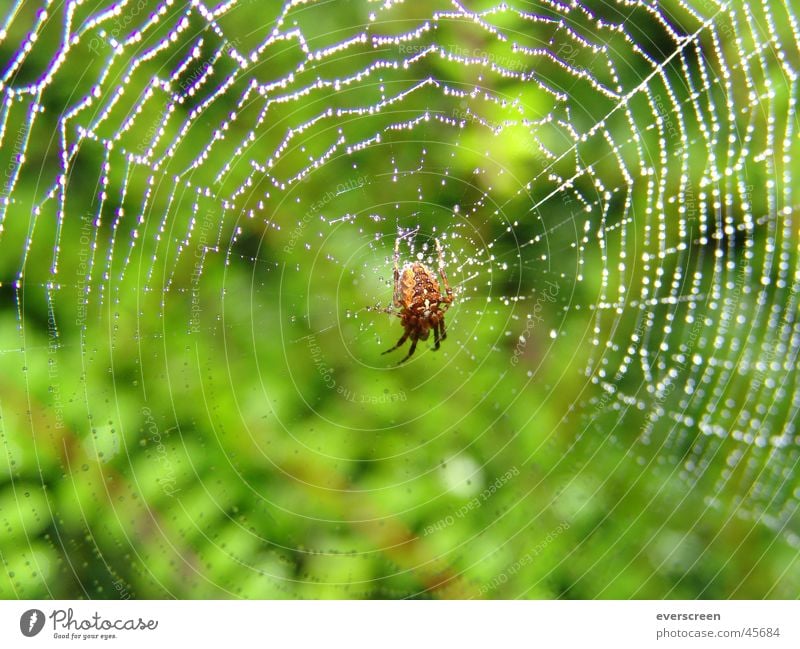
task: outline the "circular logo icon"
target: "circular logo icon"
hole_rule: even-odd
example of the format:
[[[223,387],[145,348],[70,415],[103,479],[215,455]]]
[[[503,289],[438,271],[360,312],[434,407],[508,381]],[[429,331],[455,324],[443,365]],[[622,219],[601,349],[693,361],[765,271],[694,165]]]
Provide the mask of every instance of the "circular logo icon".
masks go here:
[[[21,616],[20,621],[20,629],[23,635],[27,637],[32,637],[38,634],[43,628],[45,621],[45,615],[41,610],[35,609],[26,610]]]

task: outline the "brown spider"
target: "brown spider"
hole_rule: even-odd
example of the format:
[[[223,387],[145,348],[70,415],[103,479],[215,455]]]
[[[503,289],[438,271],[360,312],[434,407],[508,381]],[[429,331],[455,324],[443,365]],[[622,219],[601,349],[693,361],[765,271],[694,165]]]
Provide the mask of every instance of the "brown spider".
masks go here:
[[[400,318],[405,332],[395,346],[382,354],[399,349],[410,336],[412,342],[408,355],[397,364],[403,363],[414,354],[418,340],[427,340],[432,328],[434,333],[434,350],[439,350],[440,341],[446,339],[444,315],[454,298],[444,270],[444,255],[438,239],[435,240],[438,257],[438,269],[446,294],[442,295],[439,283],[433,273],[423,264],[418,262],[406,263],[400,271],[399,266],[399,248],[401,236],[395,241],[394,260],[394,281],[393,304],[397,311],[393,312]]]

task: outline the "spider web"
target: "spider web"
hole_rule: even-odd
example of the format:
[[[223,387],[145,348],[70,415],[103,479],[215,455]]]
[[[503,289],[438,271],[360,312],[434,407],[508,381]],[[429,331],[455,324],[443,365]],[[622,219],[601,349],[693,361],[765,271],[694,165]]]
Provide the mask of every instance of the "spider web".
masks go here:
[[[518,583],[506,596],[704,593],[751,538],[766,534],[751,571],[768,555],[794,556],[800,545],[798,514],[798,238],[795,166],[800,28],[791,3],[645,2],[434,3],[200,2],[17,2],[3,19],[0,129],[5,175],[0,211],[0,285],[5,297],[3,433],[8,463],[3,497],[18,510],[27,549],[3,551],[10,593],[25,597],[51,591],[58,570],[69,572],[85,596],[131,592],[187,595],[160,570],[161,562],[179,560],[196,595],[263,594],[263,583],[293,596],[376,594],[410,596],[436,589],[443,571],[462,597],[501,574],[534,528],[584,520],[586,536],[623,517],[622,538],[637,534],[636,521],[651,520],[635,555],[598,586],[588,585],[618,541],[561,545],[550,569]],[[422,342],[411,362],[380,354],[401,334],[398,322],[382,312],[390,303],[393,246],[400,236],[402,257],[436,265],[434,238],[440,239],[456,299],[447,316],[448,338],[435,354]],[[527,472],[509,488],[496,522],[487,507],[446,540],[401,542],[405,534],[437,524],[453,495],[470,498],[510,468]],[[755,597],[779,593],[793,563],[777,564]],[[136,557],[139,572],[120,576],[112,556],[116,543]],[[640,552],[652,562],[636,588],[621,585]],[[47,471],[67,475],[76,493],[54,497]],[[704,590],[684,577],[715,556]],[[560,573],[577,551],[591,557],[578,573]],[[82,571],[81,554],[104,567],[99,576]],[[675,586],[647,591],[663,574],[676,575]],[[608,511],[594,518],[581,497]],[[136,547],[145,520],[151,543]]]

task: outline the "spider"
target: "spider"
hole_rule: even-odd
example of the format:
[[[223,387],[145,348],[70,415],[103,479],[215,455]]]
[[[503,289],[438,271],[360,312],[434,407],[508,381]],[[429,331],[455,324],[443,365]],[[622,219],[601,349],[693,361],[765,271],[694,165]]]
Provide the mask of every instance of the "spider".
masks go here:
[[[436,277],[424,264],[418,262],[406,263],[400,270],[399,265],[399,245],[402,237],[398,237],[395,242],[394,255],[394,281],[393,304],[396,310],[392,312],[400,318],[405,332],[395,346],[382,354],[390,353],[400,347],[411,337],[411,346],[407,355],[397,364],[402,364],[414,354],[418,340],[428,340],[431,328],[434,333],[434,350],[439,350],[441,340],[446,339],[444,315],[454,298],[444,270],[444,256],[439,240],[435,240],[438,257],[438,269],[446,294],[442,295],[439,283]]]

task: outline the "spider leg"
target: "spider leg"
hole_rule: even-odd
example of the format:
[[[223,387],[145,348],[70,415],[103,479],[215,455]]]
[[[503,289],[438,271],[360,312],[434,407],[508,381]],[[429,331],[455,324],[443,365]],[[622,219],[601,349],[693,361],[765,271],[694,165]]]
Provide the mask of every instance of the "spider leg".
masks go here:
[[[445,302],[449,305],[452,300],[453,293],[448,281],[445,271],[444,254],[438,238],[435,240],[438,256],[438,270],[444,285],[447,297],[450,298]]]
[[[395,346],[381,353],[383,354],[381,355],[389,353],[397,349],[403,345],[409,336],[408,332],[404,333]]]
[[[403,363],[407,360],[414,354],[417,344],[418,339],[415,336],[412,340],[411,346],[408,355],[399,362],[398,365],[402,364]]]
[[[442,316],[442,317],[439,324],[441,335],[440,340],[445,340],[447,336],[446,333],[445,323],[444,316]]]
[[[439,326],[440,326],[438,323],[431,328],[433,328],[434,336],[434,351],[439,349],[440,345],[440,339]]]

